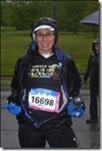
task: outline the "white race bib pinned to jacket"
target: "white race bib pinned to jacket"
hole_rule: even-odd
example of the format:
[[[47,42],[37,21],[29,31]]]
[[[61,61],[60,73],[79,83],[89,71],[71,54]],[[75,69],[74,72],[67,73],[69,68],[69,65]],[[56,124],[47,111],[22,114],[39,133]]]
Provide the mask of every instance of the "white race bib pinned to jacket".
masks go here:
[[[52,90],[41,88],[34,88],[34,89],[32,88],[29,93],[28,101],[29,105],[29,108],[33,108],[33,109],[45,111],[50,112],[58,112],[59,108],[60,93]]]

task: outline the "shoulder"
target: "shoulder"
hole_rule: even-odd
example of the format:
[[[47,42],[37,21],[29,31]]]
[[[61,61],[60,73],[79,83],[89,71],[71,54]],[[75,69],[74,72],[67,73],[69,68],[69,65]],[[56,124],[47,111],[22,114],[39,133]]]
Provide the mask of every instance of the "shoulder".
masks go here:
[[[65,58],[70,61],[72,60],[72,58],[69,54],[65,54]]]
[[[73,58],[68,54],[65,54],[65,59],[66,63],[71,64],[75,63],[74,62]]]
[[[26,62],[27,55],[22,55],[24,56],[19,57],[16,62],[16,66],[19,66],[25,62]]]
[[[17,62],[20,62],[25,60],[27,56],[28,55],[24,55],[20,57],[17,59]]]

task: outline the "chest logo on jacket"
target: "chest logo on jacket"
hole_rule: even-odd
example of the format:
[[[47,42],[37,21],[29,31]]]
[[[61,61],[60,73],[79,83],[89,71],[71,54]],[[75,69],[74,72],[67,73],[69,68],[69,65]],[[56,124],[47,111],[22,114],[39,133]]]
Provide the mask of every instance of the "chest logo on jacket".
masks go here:
[[[36,65],[32,66],[32,68],[30,70],[29,76],[32,78],[52,78],[58,80],[59,80],[60,74],[60,66],[58,64],[54,64],[52,65]]]

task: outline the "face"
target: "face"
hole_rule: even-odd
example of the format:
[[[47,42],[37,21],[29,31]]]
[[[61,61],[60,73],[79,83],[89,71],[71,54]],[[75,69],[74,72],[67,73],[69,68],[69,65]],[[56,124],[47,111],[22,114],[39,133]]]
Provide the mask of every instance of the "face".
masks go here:
[[[99,44],[97,42],[95,45],[95,48],[98,52],[99,50]]]
[[[38,51],[42,53],[45,53],[52,52],[52,48],[54,44],[55,37],[54,32],[49,30],[50,29],[38,29],[40,30],[36,31],[35,35],[35,39],[38,45]]]

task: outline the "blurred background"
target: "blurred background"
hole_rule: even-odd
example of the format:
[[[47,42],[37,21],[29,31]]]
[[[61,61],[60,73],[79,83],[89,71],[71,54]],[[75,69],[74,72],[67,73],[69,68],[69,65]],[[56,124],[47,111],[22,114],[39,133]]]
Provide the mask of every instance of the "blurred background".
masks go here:
[[[30,34],[30,32],[34,23],[37,19],[41,17],[48,16],[53,18],[57,21],[58,25],[59,33],[59,40],[58,44],[65,53],[67,53],[72,56],[75,61],[80,73],[82,73],[86,70],[86,66],[89,54],[91,53],[91,49],[92,43],[95,39],[99,37],[99,25],[92,24],[90,25],[80,23],[80,19],[81,20],[90,14],[98,10],[99,10],[100,6],[99,2],[95,0],[93,2],[92,0],[88,1],[59,1],[55,0],[45,1],[27,1],[21,0],[23,1],[9,0],[4,0],[2,1],[1,2],[1,75],[11,75],[13,74],[14,66],[16,62],[17,59],[24,54],[25,54],[31,41]]]
[[[86,24],[79,22],[83,19],[89,15],[97,11],[100,11],[100,3],[96,0],[81,1],[79,0],[74,1],[70,0],[56,1],[58,0],[38,1],[29,1],[21,0],[23,1],[11,0],[2,0],[1,3],[1,106],[6,103],[8,97],[10,93],[10,85],[14,69],[15,64],[18,58],[25,54],[26,54],[29,45],[32,41],[30,35],[31,30],[34,23],[38,18],[46,16],[54,18],[58,22],[59,35],[59,39],[58,44],[63,51],[71,56],[74,60],[81,76],[83,79],[83,75],[87,67],[87,62],[90,55],[92,51],[92,42],[98,38],[99,38],[99,24]],[[99,123],[94,125],[95,126],[90,125],[86,125],[85,121],[89,115],[89,104],[90,100],[89,87],[89,80],[86,84],[82,79],[82,83],[81,96],[86,106],[86,110],[85,114],[83,118],[77,119],[73,119],[73,127],[80,143],[78,148],[90,149],[95,148],[100,148],[100,131]],[[16,121],[15,117],[9,114],[3,110],[1,110],[1,144],[2,148],[7,148],[5,149],[11,148],[15,149],[20,148],[17,135],[18,127],[17,121]],[[100,17],[99,12],[98,16],[98,22]]]

